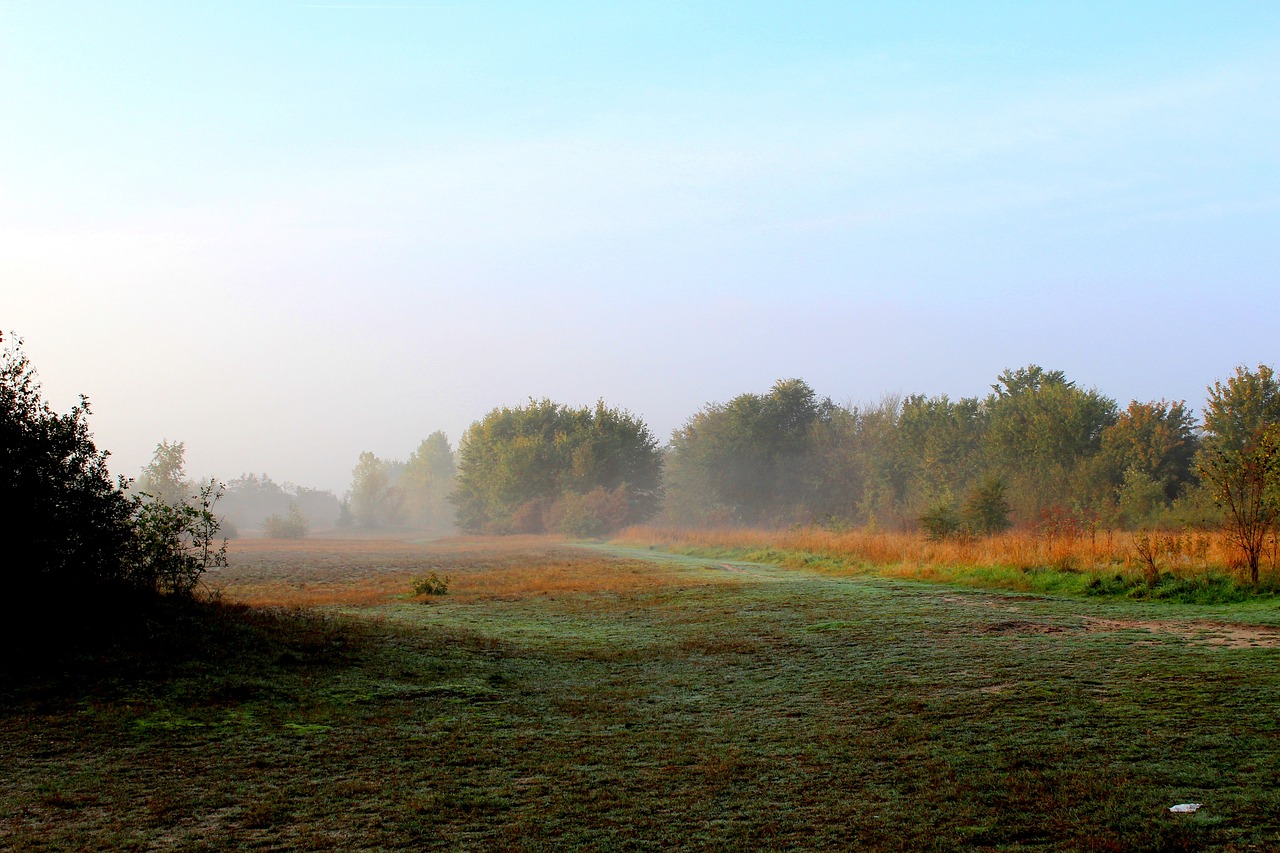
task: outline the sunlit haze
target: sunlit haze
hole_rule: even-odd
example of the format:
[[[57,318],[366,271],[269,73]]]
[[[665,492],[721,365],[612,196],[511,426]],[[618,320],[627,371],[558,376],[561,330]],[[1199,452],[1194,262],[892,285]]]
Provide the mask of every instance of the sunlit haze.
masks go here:
[[[401,459],[438,428],[453,440],[491,408],[543,397],[578,406],[602,399],[640,415],[662,439],[702,405],[798,376],[837,401],[875,400],[885,393],[984,395],[1000,370],[1036,362],[1117,399],[1183,398],[1199,409],[1206,386],[1241,364],[1275,363],[1280,289],[1280,7],[1273,3],[812,3],[277,3],[0,3],[0,328],[20,334],[55,407],[90,397],[93,432],[119,474],[135,475],[160,439],[185,441],[190,474],[228,479],[248,471],[343,493],[360,451]]]

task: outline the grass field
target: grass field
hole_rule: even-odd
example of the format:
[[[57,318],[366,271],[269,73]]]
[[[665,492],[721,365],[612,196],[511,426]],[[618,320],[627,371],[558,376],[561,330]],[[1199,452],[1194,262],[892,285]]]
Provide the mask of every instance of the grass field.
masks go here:
[[[1117,530],[1080,531],[1055,535],[1023,528],[991,536],[932,541],[916,532],[859,530],[830,530],[819,527],[761,530],[734,528],[700,530],[641,526],[621,531],[617,542],[695,555],[770,563],[843,575],[856,574],[1025,592],[1073,595],[1098,595],[1172,599],[1192,603],[1238,603],[1280,598],[1280,543],[1274,531],[1265,544],[1258,587],[1251,584],[1239,550],[1222,531],[1176,530],[1133,532]],[[1135,541],[1146,536],[1158,583],[1151,583],[1151,565],[1142,559]]]
[[[230,567],[211,578],[227,605],[187,615],[206,639],[180,647],[192,625],[158,621],[146,651],[111,649],[70,662],[55,676],[6,676],[0,722],[0,847],[11,849],[371,849],[1263,850],[1280,850],[1280,614],[1271,602],[1215,607],[1108,598],[1059,598],[792,567],[528,538],[507,540],[234,542]],[[410,583],[431,571],[451,577],[447,596],[413,598]],[[1195,815],[1171,815],[1169,805],[1203,802]]]

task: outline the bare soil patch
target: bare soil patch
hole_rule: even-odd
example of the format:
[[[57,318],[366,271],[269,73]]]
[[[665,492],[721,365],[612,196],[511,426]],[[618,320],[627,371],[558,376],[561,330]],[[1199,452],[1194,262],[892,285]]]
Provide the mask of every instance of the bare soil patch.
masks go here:
[[[1139,630],[1156,634],[1172,635],[1192,643],[1233,648],[1272,648],[1280,646],[1280,629],[1263,626],[1241,625],[1202,621],[1146,620],[1109,619],[1085,616],[1086,630],[1091,633]]]
[[[1154,639],[1164,636],[1173,636],[1191,643],[1229,648],[1280,648],[1280,628],[1261,625],[1236,624],[1205,620],[1127,619],[1094,617],[1081,614],[1077,617],[1084,622],[1079,626],[1014,618],[991,622],[982,629],[985,633],[1067,635],[1078,633],[1107,633],[1125,631],[1143,631],[1152,634]],[[948,603],[1018,614],[1024,613],[1016,598],[996,595],[967,595],[963,596],[945,596],[941,599]]]

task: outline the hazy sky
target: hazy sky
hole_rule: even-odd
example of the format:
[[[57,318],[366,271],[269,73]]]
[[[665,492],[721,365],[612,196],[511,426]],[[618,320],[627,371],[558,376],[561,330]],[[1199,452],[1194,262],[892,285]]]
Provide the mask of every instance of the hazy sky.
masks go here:
[[[342,492],[360,450],[402,459],[436,428],[452,439],[492,407],[544,396],[575,405],[603,399],[643,416],[663,439],[698,407],[796,375],[839,401],[873,400],[888,391],[982,395],[1001,369],[1038,362],[1119,399],[1185,398],[1199,408],[1206,385],[1243,363],[1276,362],[1280,286],[1280,4],[1223,2],[645,3],[293,2],[87,3],[0,0],[0,327],[20,333],[58,409],[85,392],[94,404],[93,431],[120,473],[135,474],[161,438],[186,440],[190,474],[233,477],[247,471]]]

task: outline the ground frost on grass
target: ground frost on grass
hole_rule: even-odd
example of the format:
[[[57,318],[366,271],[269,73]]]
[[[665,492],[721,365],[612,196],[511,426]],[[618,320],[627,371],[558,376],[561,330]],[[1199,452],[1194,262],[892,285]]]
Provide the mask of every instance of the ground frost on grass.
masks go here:
[[[656,556],[655,560],[521,544],[397,545],[385,556],[347,545],[306,586],[336,617],[267,613],[238,647],[121,678],[81,677],[61,689],[30,686],[6,690],[0,725],[0,844],[17,848],[564,849],[1170,850],[1280,848],[1276,649],[1214,641],[1249,629],[1222,610],[1182,608],[1176,626],[1135,605],[974,592],[898,581],[833,577],[798,569]],[[456,578],[449,595],[426,606],[406,598],[370,567],[411,575],[425,565]],[[239,569],[253,594],[307,577],[297,554],[260,552],[262,573]],[[1174,802],[1205,802],[1197,816],[1166,813]],[[546,565],[556,579],[544,584],[529,567]],[[358,566],[361,582],[354,585],[342,566]]]

